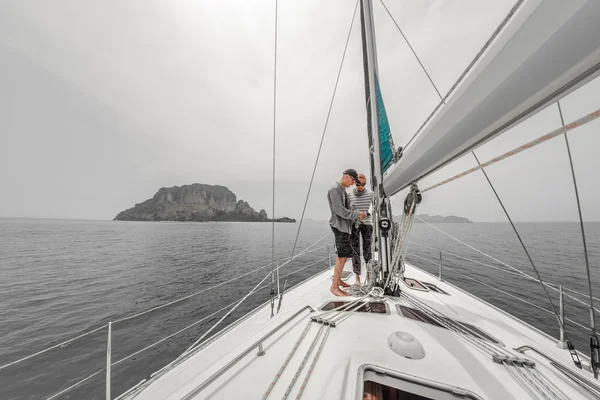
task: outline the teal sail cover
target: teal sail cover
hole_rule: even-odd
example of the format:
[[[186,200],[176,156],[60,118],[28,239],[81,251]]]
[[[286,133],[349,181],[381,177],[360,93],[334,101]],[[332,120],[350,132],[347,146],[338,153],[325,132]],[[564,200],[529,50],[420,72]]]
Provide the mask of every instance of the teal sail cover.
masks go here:
[[[382,96],[380,89],[378,77],[375,75],[376,91],[376,101],[379,132],[379,138],[381,163],[382,173],[386,171],[392,164],[393,156],[392,141],[390,140],[391,132]]]

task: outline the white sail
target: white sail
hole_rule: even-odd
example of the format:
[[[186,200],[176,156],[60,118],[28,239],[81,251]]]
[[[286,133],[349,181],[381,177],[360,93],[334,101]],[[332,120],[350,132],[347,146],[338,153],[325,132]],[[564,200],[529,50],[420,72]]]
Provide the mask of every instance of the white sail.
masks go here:
[[[592,79],[600,74],[600,0],[525,0],[472,69],[407,149],[399,162],[390,169],[384,180],[384,189],[389,196],[496,136]]]

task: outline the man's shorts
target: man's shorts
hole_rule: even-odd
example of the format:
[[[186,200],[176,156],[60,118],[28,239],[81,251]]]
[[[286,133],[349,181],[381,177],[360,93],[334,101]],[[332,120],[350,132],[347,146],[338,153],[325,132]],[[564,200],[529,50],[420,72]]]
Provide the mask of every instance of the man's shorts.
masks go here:
[[[336,247],[337,257],[343,258],[347,258],[352,257],[353,254],[350,242],[350,234],[348,233],[342,232],[335,228],[331,227],[335,237],[335,243]]]

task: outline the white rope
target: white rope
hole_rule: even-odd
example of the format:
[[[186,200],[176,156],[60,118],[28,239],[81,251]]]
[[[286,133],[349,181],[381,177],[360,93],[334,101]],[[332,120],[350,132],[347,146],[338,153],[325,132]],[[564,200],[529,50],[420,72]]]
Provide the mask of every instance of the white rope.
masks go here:
[[[536,376],[541,381],[542,381],[545,386],[550,388],[558,393],[565,398],[568,398],[568,396],[550,380],[543,374],[535,368],[531,368],[533,369],[529,369],[530,373],[531,373]]]
[[[309,368],[297,395],[295,400],[300,400],[305,388],[312,373],[319,357],[321,353],[331,330],[331,327],[328,327],[326,330],[322,340],[319,347],[316,352],[312,362]]]
[[[558,399],[553,393],[548,395],[544,389],[539,383],[532,379],[532,375],[528,374],[525,369],[517,366],[515,369],[517,373],[521,375],[527,383],[535,389],[538,394],[542,396],[546,400],[561,400],[560,397]]]
[[[413,197],[408,214],[403,213],[401,224],[401,229],[396,238],[396,242],[392,259],[392,267],[385,282],[384,287],[387,288],[393,276],[395,276],[399,269],[401,276],[404,272],[403,265],[400,265],[404,259],[408,250],[408,245],[409,241],[407,239],[411,231],[415,216],[414,212],[417,205],[415,195]]]
[[[278,381],[289,362],[295,353],[308,332],[311,326],[312,322],[313,321],[309,320],[300,336],[297,340],[292,349],[284,361],[282,365],[266,391],[263,395],[262,400],[266,400],[270,394],[272,390]]]
[[[285,392],[282,398],[284,400],[286,400],[291,392],[305,365],[314,349],[325,327],[326,326],[322,325],[321,326],[312,342],[295,374],[294,375],[291,382]]]
[[[506,370],[513,378],[516,381],[520,384],[522,388],[526,390],[533,399],[538,400],[544,400],[534,389],[531,385],[528,385],[528,382],[524,379],[522,375],[518,373],[518,368],[515,368],[507,363],[503,362],[502,364]]]
[[[522,373],[525,375],[529,375],[531,381],[535,382],[537,387],[538,385],[544,393],[548,393],[551,398],[555,400],[561,400],[567,397],[562,397],[562,392],[556,393],[553,388],[546,384],[546,382],[539,377],[542,376],[536,368],[528,367],[524,367]]]
[[[335,307],[319,315],[315,315],[311,316],[311,319],[318,322],[323,321],[328,317],[336,312],[345,311],[368,297],[368,294],[366,294],[359,298],[347,302],[343,302],[343,304],[337,307]]]
[[[434,309],[430,306],[411,296],[405,292],[401,293],[405,300],[414,307],[425,313],[441,325],[447,329],[462,334],[460,337],[469,342],[486,355],[492,357],[495,355],[507,355],[507,353],[501,348],[491,346],[484,341],[477,338],[478,334],[469,329],[470,333],[466,331],[465,326],[459,325],[449,318],[447,316],[445,321],[440,317],[438,317],[438,311]]]
[[[509,360],[516,359],[515,355],[503,348],[495,344],[471,335],[477,333],[456,321],[446,316],[424,302],[406,293],[402,293],[402,298],[414,307],[427,315],[442,326],[452,331],[459,333],[459,337],[467,341],[488,356],[504,358],[503,363],[515,380],[521,384],[532,396],[536,398],[540,395],[546,400],[563,400],[567,398],[562,392],[554,387],[554,385],[549,385],[543,374],[534,368],[518,365]],[[467,333],[465,329],[471,330],[471,334]],[[530,390],[532,387],[536,391]]]

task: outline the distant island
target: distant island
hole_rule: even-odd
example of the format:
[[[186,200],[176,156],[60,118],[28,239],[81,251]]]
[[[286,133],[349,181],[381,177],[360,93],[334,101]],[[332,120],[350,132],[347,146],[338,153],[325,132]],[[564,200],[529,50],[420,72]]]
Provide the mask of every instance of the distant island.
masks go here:
[[[415,218],[414,223],[421,223],[424,221],[430,223],[473,223],[468,219],[463,217],[453,216],[446,216],[446,217],[439,215],[435,215],[421,214],[416,216],[420,218]],[[401,216],[394,216],[394,220],[399,221],[401,220]]]
[[[236,195],[225,186],[194,183],[190,185],[176,186],[168,188],[162,188],[151,198],[117,214],[114,221],[194,221],[198,222],[219,221],[246,222],[271,222],[265,210],[255,211],[247,202],[237,199]],[[276,218],[274,222],[282,222],[293,223],[297,220],[288,217]]]
[[[423,221],[430,223],[473,223],[469,219],[462,217],[450,215],[445,217],[440,215],[435,215],[421,214],[416,216],[422,219],[415,218],[415,222],[420,223]]]

